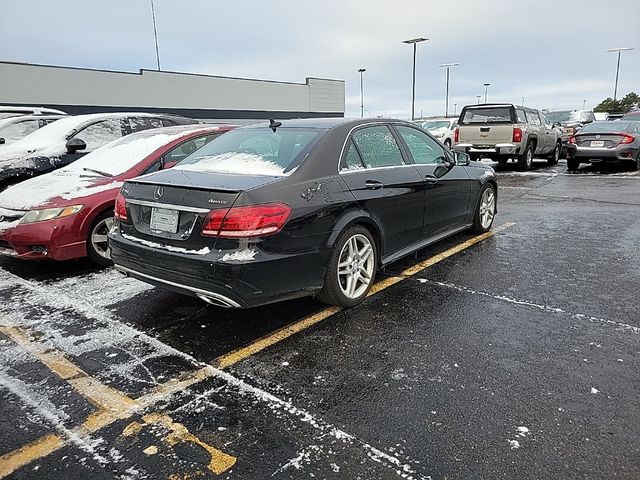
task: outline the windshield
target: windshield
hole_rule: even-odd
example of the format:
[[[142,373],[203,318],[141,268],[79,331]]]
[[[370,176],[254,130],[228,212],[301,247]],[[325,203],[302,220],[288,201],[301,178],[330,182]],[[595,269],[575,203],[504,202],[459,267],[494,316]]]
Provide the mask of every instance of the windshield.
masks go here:
[[[565,123],[571,121],[578,121],[579,117],[576,112],[570,111],[556,111],[554,112],[549,112],[546,114],[549,120],[553,123]]]
[[[603,122],[595,122],[587,125],[581,129],[579,133],[610,133],[627,132],[633,130],[636,122],[615,121],[617,122],[601,121]]]
[[[512,123],[511,108],[507,106],[503,107],[483,107],[466,109],[464,114],[460,120],[460,124],[475,124],[498,123]]]
[[[445,128],[449,128],[450,122],[451,121],[445,120],[434,120],[432,121],[427,121],[422,124],[422,127],[427,130],[433,130]]]
[[[28,149],[42,147],[46,147],[65,142],[67,134],[86,123],[87,119],[81,116],[75,117],[63,118],[47,125],[24,137],[11,145],[17,148],[22,147]]]
[[[274,132],[267,128],[250,128],[231,131],[217,138],[187,157],[174,167],[178,169],[222,173],[233,173],[253,175],[285,175],[294,170],[325,130],[308,128],[281,128]]]

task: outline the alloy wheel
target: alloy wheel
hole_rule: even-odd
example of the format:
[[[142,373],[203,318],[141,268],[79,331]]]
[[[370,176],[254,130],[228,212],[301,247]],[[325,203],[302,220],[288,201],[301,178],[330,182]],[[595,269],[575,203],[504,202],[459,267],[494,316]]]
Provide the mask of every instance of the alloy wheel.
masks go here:
[[[113,217],[109,217],[97,222],[91,233],[91,244],[95,252],[103,258],[110,260],[110,249],[108,243],[108,239],[107,235],[114,222]]]
[[[487,229],[491,226],[495,213],[495,194],[492,188],[487,188],[483,193],[481,200],[480,209],[480,221],[483,228]]]
[[[349,238],[341,250],[337,267],[338,271],[338,280],[339,286],[343,294],[350,299],[355,299],[363,295],[366,291],[373,278],[375,261],[373,254],[374,249],[369,239],[365,236],[361,234],[355,234]]]
[[[532,149],[528,149],[526,156],[526,162],[527,168],[530,168],[532,166],[533,158],[533,153]]]

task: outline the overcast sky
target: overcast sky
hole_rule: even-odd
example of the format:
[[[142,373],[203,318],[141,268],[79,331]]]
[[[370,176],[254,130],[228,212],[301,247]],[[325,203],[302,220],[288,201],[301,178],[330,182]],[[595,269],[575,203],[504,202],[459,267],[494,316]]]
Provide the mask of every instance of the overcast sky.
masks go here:
[[[450,108],[476,102],[476,95],[484,95],[483,83],[490,83],[488,100],[521,103],[540,108],[581,108],[585,98],[590,108],[613,93],[617,55],[604,52],[607,48],[633,46],[639,50],[623,53],[619,86],[619,97],[633,90],[640,93],[640,37],[637,26],[640,10],[639,0],[522,1],[506,0],[459,0],[455,1],[385,0],[246,0],[224,1],[200,0],[155,0],[161,64],[163,70],[300,82],[309,76],[346,80],[346,115],[360,115],[359,67],[364,67],[365,115],[386,115],[404,118],[410,116],[412,49],[401,40],[423,36],[431,40],[418,45],[416,96],[416,114],[433,115],[444,114],[445,72],[436,65],[453,61],[461,64],[451,71]],[[156,68],[150,0],[2,0],[0,19],[0,60],[129,71]]]

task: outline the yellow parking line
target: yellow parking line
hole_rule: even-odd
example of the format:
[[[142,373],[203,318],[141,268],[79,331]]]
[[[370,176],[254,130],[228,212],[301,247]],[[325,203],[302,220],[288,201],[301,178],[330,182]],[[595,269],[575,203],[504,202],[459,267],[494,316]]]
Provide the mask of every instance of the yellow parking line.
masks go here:
[[[343,309],[336,307],[328,307],[299,321],[281,328],[267,335],[262,337],[248,345],[234,350],[218,357],[211,362],[218,368],[224,369],[261,351],[307,328],[320,322]],[[370,291],[368,296],[373,295],[401,281],[406,277],[414,275],[431,266],[493,236],[498,233],[514,225],[514,222],[507,222],[483,234],[474,237],[405,270],[400,275],[388,277],[374,284]]]

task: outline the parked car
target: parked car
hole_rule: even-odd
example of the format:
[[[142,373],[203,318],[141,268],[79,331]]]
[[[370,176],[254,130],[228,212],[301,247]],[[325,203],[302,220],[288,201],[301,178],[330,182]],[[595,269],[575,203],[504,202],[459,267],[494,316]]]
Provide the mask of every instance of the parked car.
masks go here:
[[[126,181],[115,203],[116,222],[108,235],[115,267],[130,276],[225,307],[249,307],[313,294],[326,303],[348,307],[360,303],[370,291],[377,269],[430,244],[468,228],[484,233],[491,227],[496,210],[497,184],[492,167],[470,162],[467,154],[456,155],[414,123],[397,120],[332,118],[282,121],[242,127],[218,137],[174,168]]]
[[[197,120],[176,116],[139,113],[111,113],[70,116],[43,127],[10,145],[0,148],[0,191],[8,186],[67,165],[113,140],[137,131],[173,125],[198,123]]]
[[[631,111],[627,113],[621,117],[621,120],[626,121],[640,121],[640,110],[634,110],[636,111]]]
[[[615,122],[595,122],[586,126],[570,138],[568,147],[567,160],[568,171],[576,171],[581,163],[600,164],[613,161],[625,162],[634,170],[640,169],[640,122],[619,120]]]
[[[11,117],[0,119],[0,145],[8,145],[49,124],[57,120],[66,117],[62,115],[21,115],[19,116]]]
[[[31,260],[46,259],[65,260],[87,256],[100,265],[110,264],[107,232],[113,222],[113,208],[115,199],[123,181],[133,177],[170,167],[214,138],[233,128],[229,126],[186,125],[146,130],[114,141],[100,148],[68,166],[42,176],[27,180],[0,193],[0,254]]]
[[[24,115],[66,115],[66,112],[61,111],[56,109],[39,107],[19,106],[21,107],[0,105],[0,119]]]
[[[421,122],[421,127],[431,134],[449,148],[452,148],[454,137],[454,131],[458,123],[458,118],[442,117],[440,118],[427,119]]]
[[[461,112],[458,126],[454,133],[454,148],[458,151],[469,153],[472,161],[481,158],[488,158],[505,165],[509,159],[514,158],[522,170],[530,170],[534,157],[546,157],[549,165],[557,165],[561,150],[561,131],[553,125],[545,115],[536,109],[508,104],[479,104],[465,106]]]
[[[596,121],[596,114],[591,110],[561,110],[548,112],[546,114],[550,121],[555,124],[559,124],[562,128],[562,147],[561,156],[566,157],[567,148],[569,137],[578,131],[583,127],[588,124]]]

